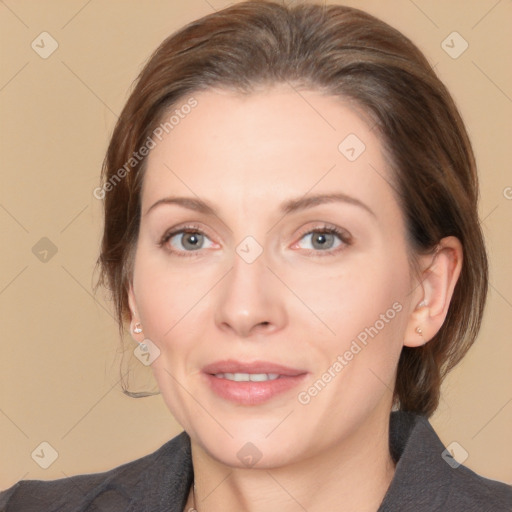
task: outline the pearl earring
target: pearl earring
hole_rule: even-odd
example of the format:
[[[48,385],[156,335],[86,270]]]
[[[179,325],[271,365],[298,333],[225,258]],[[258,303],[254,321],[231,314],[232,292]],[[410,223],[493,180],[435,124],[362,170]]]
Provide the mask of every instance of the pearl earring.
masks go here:
[[[141,325],[140,323],[136,323],[133,329],[133,333],[138,334],[140,334],[142,331]]]
[[[417,308],[419,308],[427,306],[427,304],[424,300],[420,302],[417,306]]]
[[[421,337],[422,335],[422,329],[418,326],[415,330]]]

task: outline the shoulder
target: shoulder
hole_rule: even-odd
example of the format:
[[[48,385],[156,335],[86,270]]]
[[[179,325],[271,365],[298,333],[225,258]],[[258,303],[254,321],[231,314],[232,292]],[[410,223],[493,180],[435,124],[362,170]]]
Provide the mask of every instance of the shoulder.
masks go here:
[[[150,454],[102,473],[78,475],[50,481],[34,480],[21,480],[7,490],[0,492],[0,512],[62,512],[80,510],[104,510],[111,512],[134,510],[160,510],[159,504],[163,502],[172,503],[181,499],[190,485],[192,474],[192,467],[190,453],[190,438],[183,432]]]
[[[446,461],[452,461],[453,467],[449,467],[450,477],[450,487],[445,505],[452,507],[452,510],[501,512],[512,512],[512,486],[502,482],[486,478],[476,473],[463,465],[459,465],[453,458],[445,453]],[[455,504],[460,509],[455,509]]]
[[[426,417],[401,411],[392,413],[390,421],[390,450],[396,462],[395,475],[378,512],[397,510],[414,510],[418,512],[437,510],[449,510],[455,512],[512,512],[512,486],[505,483],[485,478],[456,461],[448,449],[444,446]]]

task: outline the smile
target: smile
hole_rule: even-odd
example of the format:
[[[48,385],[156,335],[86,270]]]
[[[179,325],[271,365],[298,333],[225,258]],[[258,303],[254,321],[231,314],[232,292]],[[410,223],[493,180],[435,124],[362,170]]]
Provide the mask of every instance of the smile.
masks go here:
[[[309,372],[303,369],[286,366],[266,361],[245,362],[229,359],[209,364],[203,368],[202,374],[210,390],[221,399],[240,405],[253,406],[263,404],[277,396],[290,392],[298,386],[303,384],[305,378]]]
[[[231,381],[240,382],[245,382],[249,381],[256,382],[261,382],[269,380],[274,380],[279,378],[279,374],[272,373],[268,374],[262,373],[253,374],[245,373],[219,373],[214,375],[218,378],[223,378]]]

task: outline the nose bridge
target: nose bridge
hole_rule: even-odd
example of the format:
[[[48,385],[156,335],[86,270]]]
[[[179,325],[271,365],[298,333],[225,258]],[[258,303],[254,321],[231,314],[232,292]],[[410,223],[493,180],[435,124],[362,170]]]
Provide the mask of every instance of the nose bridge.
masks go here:
[[[254,237],[246,236],[236,247],[233,257],[231,270],[222,283],[222,290],[216,308],[216,324],[223,329],[230,327],[240,336],[248,336],[256,326],[275,329],[284,322],[284,305],[281,300],[281,295],[276,288],[275,278],[267,267],[269,260],[267,252]]]
[[[262,285],[266,280],[268,271],[267,265],[268,255],[264,248],[252,237],[248,236],[237,245],[233,256],[231,276],[229,281],[232,288],[232,292],[247,297],[251,294],[257,294],[264,289]]]

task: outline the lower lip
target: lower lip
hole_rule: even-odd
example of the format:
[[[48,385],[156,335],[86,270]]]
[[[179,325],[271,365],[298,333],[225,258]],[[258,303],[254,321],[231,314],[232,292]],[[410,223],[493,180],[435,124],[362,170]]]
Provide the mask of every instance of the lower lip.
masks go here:
[[[306,374],[294,376],[281,376],[276,379],[259,382],[245,381],[239,382],[233,381],[223,378],[219,378],[214,375],[204,373],[211,388],[216,394],[225,399],[241,405],[257,405],[265,402],[280,394],[284,393],[298,386],[304,379]]]

